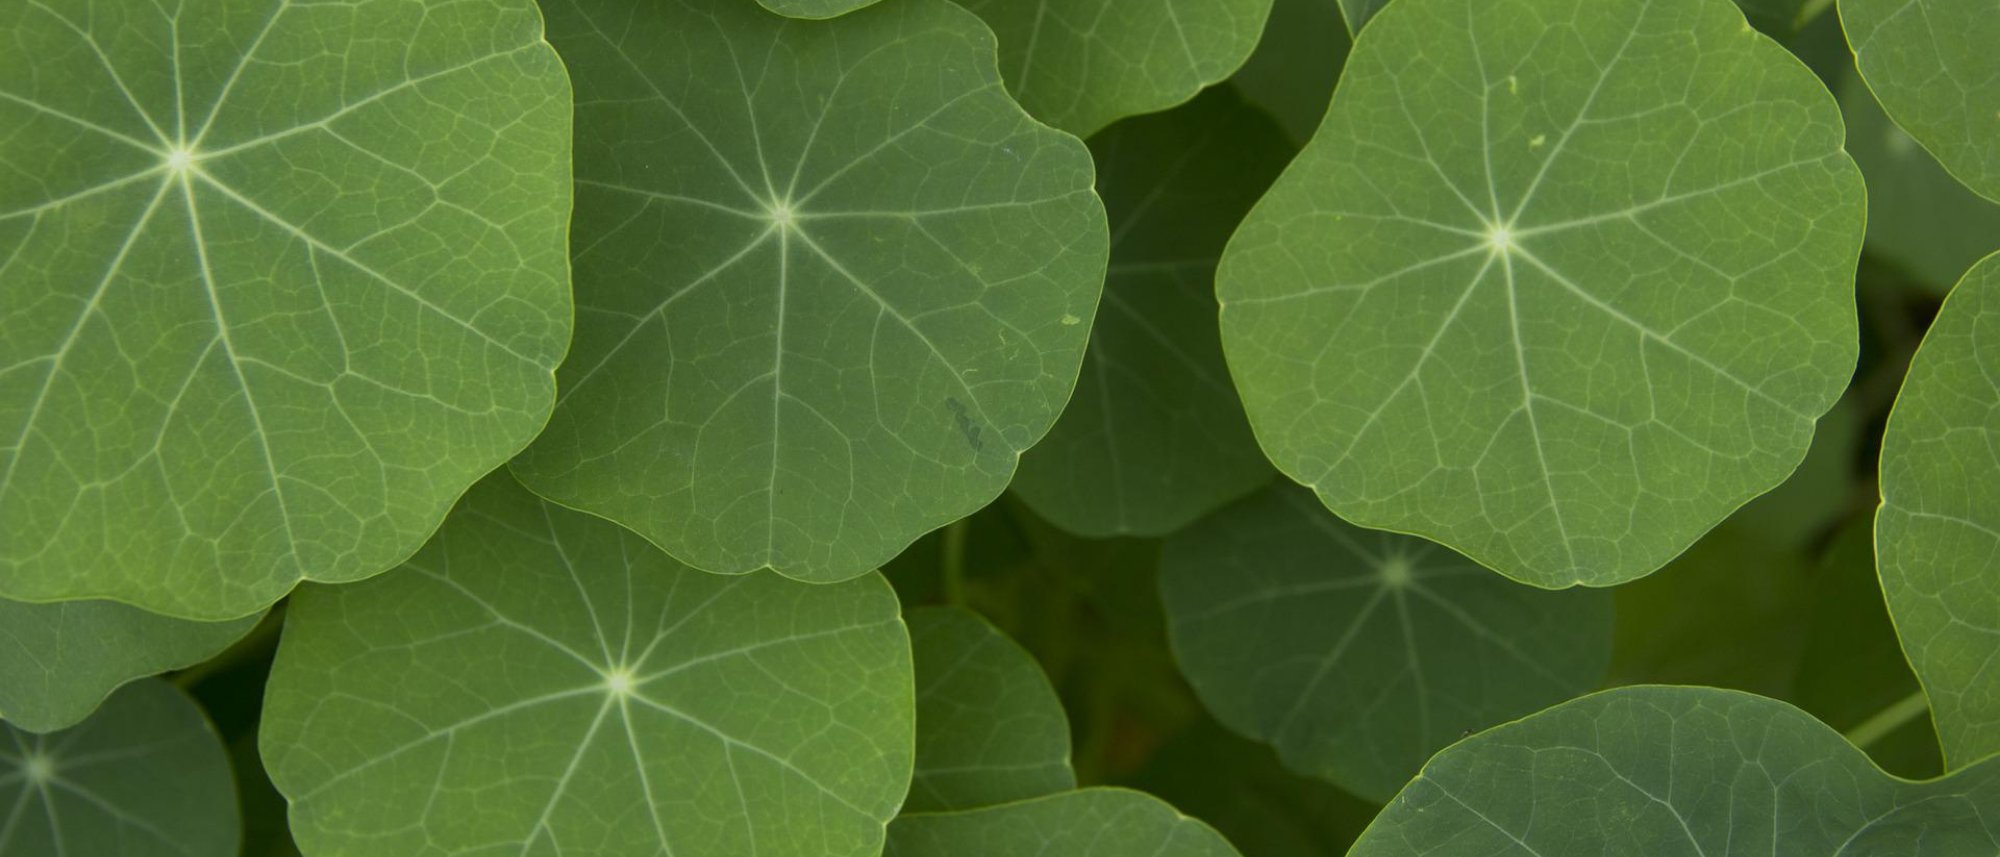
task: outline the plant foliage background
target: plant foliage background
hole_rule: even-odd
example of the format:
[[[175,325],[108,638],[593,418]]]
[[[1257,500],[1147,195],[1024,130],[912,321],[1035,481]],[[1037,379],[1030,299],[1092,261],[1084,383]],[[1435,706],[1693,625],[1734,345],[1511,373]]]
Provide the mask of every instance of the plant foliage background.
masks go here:
[[[2000,50],[2000,8],[1984,0],[15,0],[0,4],[0,749],[0,857],[943,855],[1332,857],[1766,853],[1788,857],[2000,855]]]

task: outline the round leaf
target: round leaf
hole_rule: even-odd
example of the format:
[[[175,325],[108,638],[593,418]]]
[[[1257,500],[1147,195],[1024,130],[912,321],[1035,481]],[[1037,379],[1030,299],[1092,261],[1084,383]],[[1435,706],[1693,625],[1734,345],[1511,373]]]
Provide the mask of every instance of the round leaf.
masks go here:
[[[1866,85],[1850,71],[1835,86],[1849,131],[1847,147],[1867,179],[1869,215],[1867,227],[1867,251],[1898,264],[1928,290],[1942,295],[1976,262],[2000,248],[2000,204],[1977,195],[1956,180],[1915,139],[1891,121]]]
[[[2000,203],[2000,85],[2000,55],[1993,46],[2000,43],[2000,18],[1990,0],[1839,0],[1840,17],[1861,74],[1888,113],[1962,182],[1984,197]]]
[[[1958,768],[2000,750],[2000,598],[2000,254],[1977,264],[1952,291],[1917,352],[1884,432],[1880,469],[1882,504],[1875,520],[1879,576],[1902,644],[1929,698],[1948,768]]]
[[[414,552],[468,485],[518,451],[546,420],[555,392],[552,372],[568,345],[570,309],[563,239],[569,211],[570,93],[529,0],[418,4],[388,0],[332,4],[257,0],[210,0],[172,4],[19,2],[0,9],[0,129],[0,367],[0,516],[9,523],[0,562],[3,594],[32,602],[103,597],[190,619],[241,618],[274,602],[301,580],[352,581],[384,571]]]
[[[133,679],[191,665],[216,655],[254,627],[263,614],[221,623],[196,622],[157,615],[122,604],[105,601],[81,601],[35,604],[0,599],[0,719],[16,728],[32,732],[48,732],[69,727],[89,716],[111,691]]]
[[[1993,852],[2000,839],[2000,822],[1989,810],[2000,803],[2000,763],[1988,763],[1941,780],[1915,783],[1885,775],[1839,735],[1788,704],[1744,693],[1710,688],[1649,686],[1617,689],[1586,697],[1470,738],[1440,753],[1380,815],[1350,853],[1350,857],[1439,857],[1757,854],[1775,857],[1960,857]]]
[[[1000,39],[1000,64],[1010,90],[1035,117],[1081,136],[1089,136],[1119,118],[1166,109],[1189,99],[1204,87],[1227,77],[1253,52],[1273,0],[962,0],[962,5],[983,17]]]
[[[725,578],[684,568],[623,528],[538,501],[502,473],[476,486],[431,543],[404,568],[362,585],[304,589],[294,598],[273,672],[261,731],[262,751],[274,783],[290,799],[292,830],[305,854],[506,854],[611,857],[638,854],[874,855],[910,781],[914,706],[908,640],[893,593],[878,575],[834,585],[805,586],[768,573]]]
[[[1204,823],[1180,814],[1162,801],[1142,793],[1116,788],[1092,788],[961,812],[906,814],[895,819],[883,857],[1117,857],[1239,857],[1227,841]]]
[[[29,734],[0,722],[0,857],[177,857],[237,854],[240,840],[238,809],[229,763],[220,740],[199,708],[169,683],[151,680],[125,686],[112,695],[92,717],[67,730],[46,735]]]
[[[1610,594],[1593,590],[1546,592],[1499,578],[1458,555],[1416,538],[1354,528],[1333,517],[1304,490],[1284,485],[1267,490],[1211,516],[1169,540],[1162,552],[1160,586],[1175,655],[1203,703],[1233,730],[1275,745],[1287,765],[1375,801],[1387,800],[1437,750],[1467,734],[1573,696],[1598,684],[1612,650]]]
[[[1077,140],[1032,121],[1001,90],[990,34],[978,20],[943,0],[895,0],[821,23],[779,19],[737,0],[631,4],[622,0],[550,0],[549,25],[581,92],[574,264],[579,313],[577,343],[561,374],[562,397],[547,431],[513,466],[526,485],[547,497],[624,523],[698,569],[732,573],[764,567],[814,582],[848,578],[880,565],[921,534],[984,506],[1006,486],[1021,452],[1046,433],[1073,387],[1102,280],[1107,238],[1087,152]]]
[[[1350,522],[1431,537],[1515,579],[1546,587],[1615,584],[1654,571],[1742,503],[1779,483],[1804,457],[1816,418],[1832,406],[1856,362],[1853,274],[1863,231],[1862,179],[1845,153],[1837,107],[1812,73],[1720,0],[1396,0],[1360,37],[1322,128],[1233,238],[1218,274],[1224,345],[1258,440],[1276,464]]]
[[[1072,532],[1093,537],[1120,535],[1162,536],[1269,481],[1273,474],[1252,436],[1223,359],[1213,294],[1213,270],[1230,233],[1289,158],[1291,150],[1277,124],[1224,87],[1169,112],[1122,121],[1090,141],[1100,169],[1098,185],[1112,223],[1111,265],[1080,380],[1067,408],[1050,433],[1024,456],[1011,487],[1038,514]]]
[[[915,769],[904,812],[946,811],[990,805],[1074,789],[1068,720],[1053,687],[1031,655],[975,613],[960,608],[938,607],[913,610],[908,618],[914,658],[917,725]]]
[[[822,19],[836,17],[872,4],[880,0],[758,0],[767,10],[790,17],[810,19]]]

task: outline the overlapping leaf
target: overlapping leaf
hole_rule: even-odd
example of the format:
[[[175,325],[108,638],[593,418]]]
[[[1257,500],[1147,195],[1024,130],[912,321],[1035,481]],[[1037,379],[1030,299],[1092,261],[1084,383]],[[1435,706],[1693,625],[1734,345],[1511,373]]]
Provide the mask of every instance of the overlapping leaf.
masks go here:
[[[2000,40],[2000,18],[1989,0],[1839,0],[1840,17],[1862,76],[1892,118],[1938,158],[1945,168],[1979,195],[2000,203],[2000,53],[1992,49]]]
[[[1272,113],[1297,144],[1309,140],[1325,115],[1331,95],[1352,43],[1337,5],[1323,0],[1275,0],[1258,47],[1229,80],[1249,101]]]
[[[959,608],[935,607],[912,611],[908,617],[914,662],[918,727],[914,774],[903,812],[934,812],[990,805],[1075,789],[1075,778],[1070,766],[1070,740],[1067,718],[1046,676],[1028,653],[976,614]]]
[[[1959,857],[1992,853],[2000,846],[2000,821],[1990,810],[2000,804],[2000,762],[1989,762],[1941,780],[1913,783],[1885,775],[1841,736],[1789,705],[1753,695],[1709,688],[1639,687],[1600,692],[1468,739],[1440,753],[1381,814],[1350,853],[1352,857],[1439,857],[1756,854],[1778,857]]]
[[[1016,857],[1029,854],[1039,857],[1239,857],[1235,849],[1215,831],[1198,820],[1182,815],[1160,800],[1138,792],[1114,788],[1092,788],[958,812],[905,814],[892,824],[885,857]]]
[[[836,17],[872,4],[880,0],[756,0],[768,10],[785,16],[810,19],[822,19]]]
[[[691,565],[714,572],[768,568],[822,582],[864,574],[926,531],[976,510],[1004,489],[1020,454],[1050,427],[1073,386],[1098,298],[1107,238],[1086,149],[1073,138],[1032,121],[1001,89],[990,34],[976,18],[942,0],[894,0],[826,21],[786,21],[738,0],[631,3],[618,0],[549,0],[549,28],[579,87],[578,207],[573,249],[579,314],[577,344],[561,375],[562,397],[548,431],[512,466],[536,492],[624,523]]]
[[[1868,181],[1867,250],[1906,269],[1923,287],[1940,294],[1948,291],[1975,262],[2000,249],[2000,204],[1973,193],[1948,173],[1929,152],[1887,116],[1873,94],[1851,71],[1835,86],[1848,130],[1847,146]]]
[[[463,489],[523,446],[547,419],[571,318],[563,241],[569,209],[570,91],[530,0],[418,4],[381,0],[336,4],[233,0],[164,4],[25,0],[0,7],[0,129],[0,402],[1,593],[32,601],[106,597],[193,619],[236,619],[271,604],[300,580],[349,581],[382,572],[415,551]]]
[[[963,0],[963,5],[983,18],[1000,39],[1000,65],[1009,89],[1036,118],[1081,136],[1089,136],[1120,118],[1170,108],[1232,73],[1254,49],[1273,0]]]
[[[0,719],[17,729],[43,733],[70,727],[87,717],[111,691],[133,679],[190,665],[214,656],[253,628],[263,614],[220,623],[197,622],[161,616],[111,601],[82,601],[36,604],[0,599]]]
[[[0,724],[0,857],[177,857],[237,854],[240,838],[237,804],[227,757],[213,729],[197,706],[168,683],[151,679],[118,689],[92,717],[69,729],[43,736]]]
[[[1546,592],[1496,577],[1470,561],[1420,539],[1351,527],[1325,511],[1306,491],[1285,485],[1255,495],[1174,536],[1163,550],[1160,583],[1176,657],[1206,706],[1232,729],[1275,745],[1288,766],[1378,801],[1393,795],[1435,751],[1466,734],[1560,701],[1597,685],[1610,656],[1611,603],[1603,591]]]
[[[1952,291],[1919,349],[1890,418],[1883,441],[1880,468],[1882,503],[1875,522],[1878,571],[1902,644],[1928,696],[1948,768],[1959,768],[2000,751],[2000,254],[1978,263]]]
[[[1225,349],[1259,441],[1282,471],[1315,488],[1329,508],[1357,524],[1424,534],[1520,580],[1550,587],[1617,584],[1656,569],[1742,503],[1777,484],[1804,456],[1815,419],[1831,406],[1855,364],[1852,276],[1863,230],[1862,180],[1844,152],[1837,108],[1814,76],[1722,0],[1396,0],[1367,27],[1318,135],[1233,238],[1218,275]]]
[[[621,857],[632,854],[874,855],[910,781],[913,701],[908,642],[893,593],[878,575],[823,587],[802,585],[768,573],[723,578],[680,566],[638,537],[607,522],[540,502],[501,473],[476,486],[423,553],[393,573],[363,584],[303,590],[292,601],[261,728],[263,756],[277,786],[291,801],[292,830],[305,855],[506,853],[547,857]]]
[[[1271,119],[1224,87],[1166,113],[1125,120],[1091,139],[1099,170],[1098,186],[1112,223],[1111,264],[1078,387],[1054,429],[1024,456],[1011,488],[1038,514],[1067,529],[1087,536],[1164,535],[1271,480],[1272,472],[1256,445],[1224,363],[1216,320],[1213,272],[1230,233],[1290,157],[1291,149]]]

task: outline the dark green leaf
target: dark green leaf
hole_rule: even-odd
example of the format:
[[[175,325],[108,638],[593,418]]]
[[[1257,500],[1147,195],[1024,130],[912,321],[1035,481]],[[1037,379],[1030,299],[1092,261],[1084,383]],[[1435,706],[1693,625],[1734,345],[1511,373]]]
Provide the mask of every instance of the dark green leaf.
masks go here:
[[[915,771],[903,812],[934,812],[986,806],[1074,789],[1076,784],[1070,765],[1069,726],[1060,702],[1032,656],[975,613],[954,606],[916,609],[908,616],[915,667],[917,734]]]
[[[255,627],[262,614],[228,622],[206,623],[165,617],[111,601],[82,601],[35,604],[0,599],[0,719],[17,728],[32,732],[48,732],[72,726],[87,717],[110,692],[132,679],[184,667],[214,656]]]

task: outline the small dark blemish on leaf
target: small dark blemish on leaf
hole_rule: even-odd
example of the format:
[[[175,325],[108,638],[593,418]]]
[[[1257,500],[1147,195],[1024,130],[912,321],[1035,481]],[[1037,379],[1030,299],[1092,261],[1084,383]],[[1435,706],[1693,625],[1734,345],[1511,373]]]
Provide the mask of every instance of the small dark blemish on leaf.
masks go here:
[[[980,438],[981,427],[973,420],[964,404],[954,397],[946,397],[945,404],[952,413],[956,424],[973,451],[978,452],[983,450],[983,443]]]

